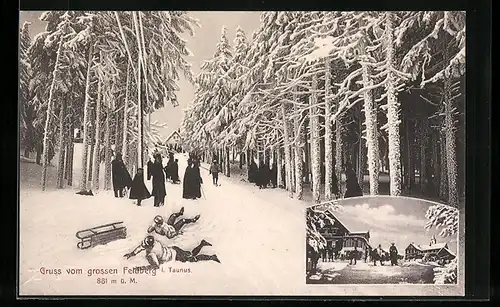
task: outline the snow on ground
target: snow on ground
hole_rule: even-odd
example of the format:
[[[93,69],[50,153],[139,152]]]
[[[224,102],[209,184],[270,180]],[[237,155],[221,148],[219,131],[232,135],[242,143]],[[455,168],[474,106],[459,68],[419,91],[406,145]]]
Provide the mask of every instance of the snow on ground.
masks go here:
[[[202,168],[204,198],[195,201],[182,199],[182,185],[167,184],[166,206],[156,208],[152,206],[153,199],[146,200],[140,208],[127,198],[114,198],[111,191],[100,191],[94,196],[83,196],[74,194],[78,190],[79,166],[75,166],[73,188],[55,189],[56,167],[49,167],[47,191],[42,192],[39,187],[41,166],[31,163],[20,163],[20,295],[273,295],[371,295],[385,293],[396,295],[427,295],[443,293],[443,289],[417,289],[413,288],[395,289],[393,285],[373,287],[350,286],[318,285],[310,286],[305,283],[305,208],[310,204],[306,201],[299,201],[289,198],[286,191],[279,189],[258,190],[253,184],[242,182],[239,176],[226,177],[220,176],[221,187],[213,186],[207,170]],[[186,208],[183,216],[192,217],[200,213],[201,217],[197,223],[185,226],[183,234],[171,240],[160,238],[163,244],[176,245],[187,250],[193,249],[203,238],[214,245],[202,248],[202,253],[217,254],[221,262],[169,263],[162,265],[162,271],[156,272],[156,276],[122,274],[123,267],[132,267],[147,264],[143,253],[127,260],[122,256],[137,246],[146,234],[146,230],[155,215],[160,214],[166,217],[182,207]],[[85,250],[78,249],[75,233],[80,230],[122,220],[128,232],[128,238]],[[120,272],[115,275],[99,275],[87,276],[88,269],[115,268]],[[176,155],[180,162],[179,173],[182,179],[186,165],[186,155]],[[62,269],[61,275],[41,274],[41,267],[48,269]],[[66,274],[65,269],[80,268],[85,270],[81,276]],[[169,273],[169,268],[189,268],[191,273]],[[75,163],[81,161],[79,148],[75,148]],[[325,276],[331,280],[337,276],[338,272],[328,272]],[[108,278],[106,285],[96,283],[98,277]],[[101,188],[104,181],[104,169],[101,168]],[[151,181],[146,181],[147,186],[151,189]],[[110,282],[114,279],[118,280],[117,285]],[[131,276],[137,283],[130,283]],[[121,285],[122,277],[127,283]]]
[[[204,194],[206,198],[194,201],[181,199],[182,185],[167,184],[166,206],[158,208],[152,206],[152,199],[143,202],[143,206],[138,207],[131,200],[114,198],[111,191],[100,192],[95,196],[76,195],[74,189],[40,191],[33,186],[39,180],[34,180],[37,164],[25,164],[21,167],[26,171],[31,168],[31,184],[21,185],[20,248],[20,294],[27,294],[194,294],[276,294],[291,293],[304,281],[304,244],[303,207],[298,203],[274,204],[246,189],[221,179],[221,187],[212,186],[207,170],[202,170]],[[200,214],[201,218],[197,223],[186,226],[182,235],[170,240],[160,239],[166,244],[176,245],[187,250],[194,248],[203,238],[212,243],[213,247],[204,247],[202,253],[217,254],[222,263],[206,262],[183,264],[175,263],[162,265],[165,272],[158,272],[156,276],[122,276],[121,271],[124,266],[130,267],[146,264],[143,253],[127,261],[123,256],[139,244],[146,234],[146,230],[156,213],[166,216],[182,207],[186,208],[183,216],[190,217]],[[126,239],[112,242],[104,246],[81,250],[76,247],[78,240],[74,234],[80,230],[116,221],[123,221],[127,228],[128,235]],[[137,284],[117,285],[97,285],[95,276],[72,276],[64,273],[58,276],[41,275],[40,267],[51,269],[83,268],[85,272],[92,268],[117,268],[121,273],[116,276],[101,276],[109,279],[136,277]],[[190,268],[191,273],[168,273],[169,266],[177,268]],[[180,176],[185,172],[185,156],[178,156],[180,163]]]

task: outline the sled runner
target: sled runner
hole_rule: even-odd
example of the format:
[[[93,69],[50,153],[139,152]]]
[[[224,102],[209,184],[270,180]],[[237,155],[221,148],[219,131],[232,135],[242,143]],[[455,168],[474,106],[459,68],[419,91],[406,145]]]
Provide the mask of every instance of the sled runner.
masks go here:
[[[76,233],[76,237],[81,240],[76,246],[81,249],[86,249],[90,247],[94,247],[97,245],[103,245],[116,240],[125,238],[127,234],[126,232],[126,228],[123,224],[123,222],[115,222],[79,231]]]

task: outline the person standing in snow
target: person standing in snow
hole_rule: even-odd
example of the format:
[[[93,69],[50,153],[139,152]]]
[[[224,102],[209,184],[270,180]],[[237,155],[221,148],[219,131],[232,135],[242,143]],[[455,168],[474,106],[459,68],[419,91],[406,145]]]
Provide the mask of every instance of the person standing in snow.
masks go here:
[[[344,197],[345,198],[363,196],[363,193],[361,187],[360,187],[358,182],[357,177],[353,169],[350,165],[346,165],[346,191]]]
[[[271,181],[273,188],[276,188],[277,186],[277,162],[275,159],[272,164],[272,168],[270,172]]]
[[[155,239],[152,235],[148,235],[133,251],[124,255],[125,258],[128,259],[135,256],[145,250],[147,260],[150,265],[139,267],[139,269],[158,269],[161,264],[172,261],[187,262],[211,261],[220,262],[216,254],[210,255],[200,254],[201,249],[205,246],[211,246],[213,245],[203,239],[198,246],[191,251],[186,251],[177,246],[165,246]]]
[[[352,265],[354,261],[354,265],[358,264],[357,263],[357,255],[358,253],[357,246],[354,246],[354,250],[350,252],[349,257],[350,263],[348,264]]]
[[[154,207],[158,207],[164,204],[166,194],[165,181],[165,176],[161,159],[161,156],[158,152],[154,157],[154,162],[151,167],[152,184],[153,188],[152,190],[152,194],[154,198]]]
[[[253,159],[252,160],[248,168],[248,181],[251,183],[257,183],[257,178],[258,169],[257,165]]]
[[[202,180],[199,168],[194,160],[195,159],[190,159],[186,168],[185,173],[183,180],[183,198],[188,199],[194,199],[201,198],[201,188]]]
[[[391,246],[389,250],[391,265],[391,266],[399,264],[397,262],[398,252],[397,247],[396,249],[395,243],[391,243]]]
[[[384,265],[383,260],[384,253],[382,249],[380,243],[377,248],[374,251],[373,249],[373,254],[372,259],[373,257],[374,266],[376,266],[377,259],[379,261],[381,266],[383,266]]]
[[[129,199],[133,199],[137,200],[137,205],[140,206],[142,201],[142,200],[147,199],[151,197],[151,195],[148,190],[144,183],[144,177],[143,170],[142,168],[138,168],[131,185]]]
[[[171,179],[174,184],[178,184],[180,183],[178,171],[178,159],[175,159],[170,166],[169,174]]]
[[[115,159],[111,162],[112,170],[112,181],[114,193],[114,197],[123,197],[124,193],[123,194],[125,188],[130,188],[132,183],[132,179],[130,175],[127,170],[120,153],[116,153]]]
[[[211,174],[213,179],[213,184],[216,186],[218,186],[218,177],[220,170],[219,166],[216,160],[213,160],[212,166],[211,164],[209,171],[209,174]]]
[[[184,207],[182,207],[178,213],[172,213],[166,222],[164,221],[163,217],[159,215],[155,216],[153,224],[147,229],[148,233],[156,232],[157,234],[165,236],[170,239],[171,239],[183,232],[179,231],[187,224],[194,223],[200,219],[200,215],[196,215],[195,217],[190,219],[188,218],[184,218],[177,220],[177,218],[184,214]]]

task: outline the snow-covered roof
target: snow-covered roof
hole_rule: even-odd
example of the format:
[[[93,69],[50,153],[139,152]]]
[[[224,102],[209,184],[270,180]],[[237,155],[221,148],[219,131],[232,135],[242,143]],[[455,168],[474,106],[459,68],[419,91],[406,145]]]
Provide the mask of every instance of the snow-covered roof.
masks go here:
[[[411,246],[412,246],[416,249],[420,251],[424,251],[423,250],[420,246],[413,243],[410,243],[408,247],[407,248]]]
[[[343,220],[343,214],[341,210],[337,211],[333,211],[333,210],[328,209],[325,211],[328,211],[342,226],[346,228],[347,231],[351,234],[365,234],[370,231],[356,229],[357,225],[353,224],[355,223],[350,223],[351,219],[347,218]]]
[[[168,142],[176,133],[180,139],[180,137],[181,137],[179,132],[177,131],[179,130],[175,130],[166,138],[165,142]]]
[[[443,248],[443,250],[450,254],[451,256],[456,257],[456,256],[452,251],[447,248]]]
[[[448,245],[445,243],[438,243],[428,246],[420,246],[421,250],[425,251],[430,250],[442,249],[446,247]]]

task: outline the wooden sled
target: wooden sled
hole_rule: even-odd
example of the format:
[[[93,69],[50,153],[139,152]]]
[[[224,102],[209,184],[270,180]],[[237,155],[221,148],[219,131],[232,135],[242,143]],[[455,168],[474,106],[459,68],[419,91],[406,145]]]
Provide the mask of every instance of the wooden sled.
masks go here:
[[[116,222],[78,231],[75,236],[82,241],[77,243],[77,247],[80,249],[85,249],[99,245],[103,245],[116,240],[126,238],[127,233],[126,228],[123,224],[123,222]]]

